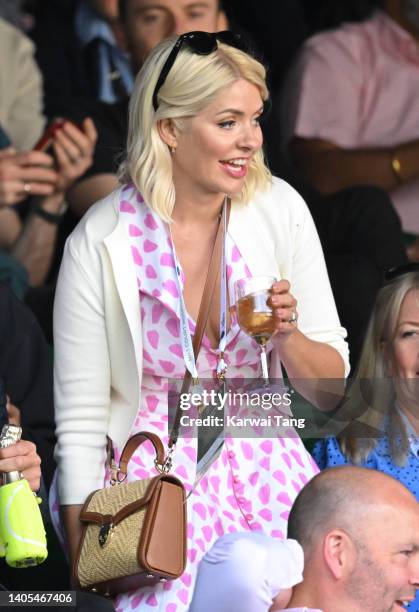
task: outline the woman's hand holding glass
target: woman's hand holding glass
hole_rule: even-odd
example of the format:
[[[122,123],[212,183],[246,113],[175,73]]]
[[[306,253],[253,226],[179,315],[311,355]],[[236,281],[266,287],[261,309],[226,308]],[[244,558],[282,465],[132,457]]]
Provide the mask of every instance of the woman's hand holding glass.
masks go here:
[[[269,339],[274,334],[281,337],[287,337],[295,331],[298,316],[296,310],[297,301],[290,292],[290,284],[287,280],[276,281],[274,277],[264,276],[257,276],[237,281],[235,285],[235,292],[237,316],[240,327],[261,346],[261,358],[262,374],[265,385],[269,385],[269,380],[265,345]]]
[[[298,318],[297,308],[297,301],[290,291],[290,283],[286,279],[274,282],[271,288],[271,294],[268,303],[271,306],[274,318],[275,336],[282,339],[288,337],[296,331]]]

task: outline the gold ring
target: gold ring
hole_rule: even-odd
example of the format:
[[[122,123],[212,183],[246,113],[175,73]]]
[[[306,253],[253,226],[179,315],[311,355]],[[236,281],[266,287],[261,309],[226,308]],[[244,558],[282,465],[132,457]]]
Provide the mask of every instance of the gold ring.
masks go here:
[[[297,318],[298,318],[295,310],[294,312],[293,310],[292,315],[288,322],[292,324],[297,322]]]

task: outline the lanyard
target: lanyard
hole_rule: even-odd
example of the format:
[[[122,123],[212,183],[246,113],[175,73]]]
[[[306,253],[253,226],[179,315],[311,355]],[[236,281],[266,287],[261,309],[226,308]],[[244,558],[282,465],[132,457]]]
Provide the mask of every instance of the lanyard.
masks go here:
[[[224,360],[224,353],[226,345],[227,325],[227,287],[226,260],[225,247],[227,227],[227,220],[226,199],[223,208],[223,214],[222,218],[223,228],[223,239],[221,259],[221,269],[220,280],[221,284],[220,291],[220,330],[219,353],[219,360],[217,366],[217,375],[220,380],[224,380],[227,366]]]
[[[198,381],[198,375],[190,330],[189,329],[187,313],[182,290],[181,279],[181,268],[177,257],[172,234],[170,229],[170,235],[175,265],[176,276],[178,292],[180,297],[180,332],[182,349],[185,366],[192,376],[194,383]],[[219,352],[220,356],[217,368],[217,374],[220,378],[224,376],[227,367],[223,357],[226,344],[227,308],[227,299],[225,253],[225,245],[227,221],[227,208],[226,204],[227,198],[225,198],[222,214],[223,234],[221,263],[220,320],[220,331]]]

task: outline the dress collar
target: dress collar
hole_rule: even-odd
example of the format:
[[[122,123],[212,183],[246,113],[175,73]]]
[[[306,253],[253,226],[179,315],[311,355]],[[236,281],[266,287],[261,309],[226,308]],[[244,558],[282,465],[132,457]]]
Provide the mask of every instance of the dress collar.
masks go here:
[[[179,293],[177,281],[171,240],[168,225],[147,205],[142,196],[133,185],[129,184],[121,192],[119,208],[128,230],[131,251],[136,268],[138,289],[143,293],[150,295],[158,300],[179,318]],[[183,291],[184,275],[181,271],[181,288]]]
[[[119,214],[124,223],[129,240],[132,257],[135,264],[138,290],[158,300],[180,320],[180,309],[179,290],[184,291],[185,274],[180,267],[180,288],[178,284],[173,253],[173,247],[168,224],[156,213],[149,207],[134,185],[130,183],[120,191],[119,202]],[[241,256],[231,237],[227,236],[226,241],[227,252],[231,252],[231,259],[239,266],[233,269],[229,262],[229,256],[226,252],[227,274],[230,296],[234,296],[233,287],[236,273],[239,273],[239,278],[252,275],[245,262],[245,257],[238,263]],[[227,345],[234,339],[240,331],[237,321],[233,320],[227,334]],[[188,323],[191,334],[195,332],[196,323],[188,314]],[[208,348],[212,347],[205,333],[202,344]]]

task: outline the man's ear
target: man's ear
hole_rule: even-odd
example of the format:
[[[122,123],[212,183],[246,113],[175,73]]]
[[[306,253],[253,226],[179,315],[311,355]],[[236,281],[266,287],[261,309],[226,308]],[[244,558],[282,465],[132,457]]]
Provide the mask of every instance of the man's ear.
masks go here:
[[[344,580],[352,573],[355,568],[357,562],[358,554],[355,544],[350,536],[344,531],[340,529],[334,529],[325,535],[323,550],[324,560],[330,572],[333,576],[335,580]]]
[[[224,11],[219,9],[218,13],[216,27],[216,31],[221,32],[219,31],[224,31],[229,30],[229,23],[226,15]]]
[[[177,144],[177,132],[176,128],[172,119],[166,118],[158,121],[157,126],[158,131],[161,138],[168,146],[172,148],[176,148]]]

